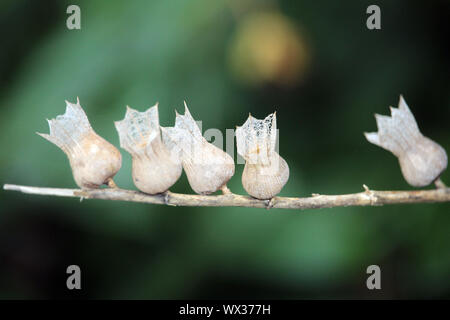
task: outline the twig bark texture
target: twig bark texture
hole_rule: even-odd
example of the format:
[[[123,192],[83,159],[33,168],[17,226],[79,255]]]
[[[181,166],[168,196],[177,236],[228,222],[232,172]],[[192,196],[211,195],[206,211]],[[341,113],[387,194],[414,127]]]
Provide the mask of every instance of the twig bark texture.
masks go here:
[[[230,193],[222,195],[191,195],[168,192],[157,195],[150,195],[135,191],[116,188],[95,189],[91,190],[73,189],[47,188],[4,184],[4,189],[30,194],[66,197],[76,197],[82,199],[95,199],[112,200],[178,206],[219,207],[238,207],[296,209],[311,209],[356,206],[376,206],[388,204],[406,204],[419,203],[450,202],[450,188],[440,188],[433,190],[401,191],[376,191],[364,186],[365,191],[359,193],[339,195],[321,195],[315,194],[311,197],[298,198],[290,197],[275,197],[270,200],[260,200],[247,196]]]

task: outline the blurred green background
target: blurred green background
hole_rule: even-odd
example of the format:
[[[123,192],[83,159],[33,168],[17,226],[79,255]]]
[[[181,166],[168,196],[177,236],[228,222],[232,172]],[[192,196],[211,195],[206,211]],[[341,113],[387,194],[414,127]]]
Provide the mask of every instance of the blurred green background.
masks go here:
[[[51,187],[75,187],[68,161],[60,150],[34,133],[49,131],[45,119],[64,113],[65,99],[74,102],[78,96],[96,132],[118,147],[120,142],[112,121],[123,119],[126,104],[141,111],[158,102],[162,126],[174,125],[174,108],[183,111],[182,102],[186,98],[193,116],[203,122],[203,128],[232,128],[243,123],[249,113],[260,119],[277,109],[281,153],[290,166],[290,178],[281,196],[307,196],[312,193],[333,194],[360,192],[364,183],[374,189],[411,189],[402,176],[395,156],[365,141],[363,131],[377,131],[373,113],[389,114],[389,105],[397,106],[399,94],[403,94],[424,133],[450,151],[449,11],[449,1],[376,1],[381,8],[381,30],[371,31],[366,28],[366,9],[373,1],[258,1],[254,0],[90,1],[1,1],[0,6],[0,30],[2,42],[0,53],[0,182]],[[450,298],[450,204],[393,205],[384,207],[344,208],[298,211],[233,208],[180,208],[120,202],[33,196],[0,190],[0,298],[290,298]],[[76,292],[65,289],[67,265],[78,264],[82,271],[82,290]],[[120,187],[132,189],[131,156],[122,149],[123,165],[115,180]],[[380,265],[382,290],[375,292],[366,289],[367,265]],[[76,3],[81,9],[81,30],[66,29],[67,5]],[[238,165],[229,186],[234,193],[245,193],[240,182],[243,165]],[[171,191],[192,193],[184,174]],[[450,183],[449,171],[442,175],[443,182]]]

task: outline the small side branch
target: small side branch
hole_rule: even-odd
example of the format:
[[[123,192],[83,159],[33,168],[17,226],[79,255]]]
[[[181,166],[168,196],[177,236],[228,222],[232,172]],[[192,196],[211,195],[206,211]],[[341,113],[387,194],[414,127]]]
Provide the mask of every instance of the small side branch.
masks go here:
[[[364,186],[365,191],[359,193],[339,195],[323,195],[315,194],[311,197],[298,198],[288,197],[276,197],[270,200],[259,200],[251,197],[228,193],[224,195],[191,195],[168,192],[163,194],[150,195],[135,191],[116,188],[94,189],[90,190],[74,189],[46,188],[6,184],[3,189],[30,194],[65,197],[74,197],[82,199],[97,199],[157,204],[175,206],[220,207],[237,207],[293,209],[311,209],[356,206],[376,206],[390,204],[406,204],[421,203],[450,202],[450,188],[441,188],[434,190],[400,191],[376,191]]]

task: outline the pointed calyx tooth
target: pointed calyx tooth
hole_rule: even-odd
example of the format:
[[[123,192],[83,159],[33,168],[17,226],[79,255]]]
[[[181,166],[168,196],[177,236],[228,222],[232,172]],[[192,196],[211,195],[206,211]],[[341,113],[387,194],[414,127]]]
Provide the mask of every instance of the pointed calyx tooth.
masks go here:
[[[448,161],[446,152],[439,144],[424,136],[420,132],[414,116],[402,96],[400,96],[398,108],[391,108],[391,117],[387,116],[375,115],[378,129],[379,132],[365,133],[366,139],[370,142],[383,148],[391,152],[398,158],[403,176],[410,185],[418,187],[425,186],[438,179],[442,172],[446,169]]]
[[[140,112],[127,106],[124,120],[114,122],[119,135],[120,146],[131,154],[137,154],[144,153],[146,148],[149,143],[160,136],[158,112],[158,105],[156,104],[144,112]]]
[[[191,115],[185,102],[185,111],[184,115],[176,114],[175,127],[170,127],[162,128],[163,143],[173,152],[179,155],[190,185],[193,190],[199,194],[210,194],[226,186],[226,184],[234,174],[235,167],[233,159],[225,152],[207,141],[202,135],[200,130],[197,124]]]
[[[85,113],[81,107],[79,100],[77,97],[77,103],[75,104],[71,103],[66,100],[66,112],[62,115],[58,115],[55,119],[47,120],[50,128],[50,134],[36,133],[60,147],[63,151],[68,152],[77,148],[78,141],[82,140],[85,135],[89,134],[92,130],[91,126]]]
[[[259,120],[254,118],[250,115],[244,124],[236,129],[237,151],[246,161],[242,179],[243,186],[247,193],[253,197],[260,199],[271,199],[279,193],[287,182],[289,177],[289,167],[285,160],[275,151],[277,134],[276,125],[276,116],[275,113],[268,115],[264,120]]]
[[[129,107],[128,106],[124,120],[114,122],[119,135],[121,147],[128,151],[132,157],[132,175],[135,186],[144,193],[153,194],[161,193],[167,191],[179,178],[182,172],[182,168],[181,163],[177,156],[171,153],[161,140],[158,110],[157,104],[144,112],[140,112]]]
[[[82,188],[97,188],[103,184],[108,184],[121,167],[121,154],[114,146],[98,135],[93,130],[84,111],[81,106],[78,97],[76,105],[66,101],[66,112],[62,115],[57,116],[56,119],[48,120],[50,130],[50,134],[37,133],[56,145],[65,152],[69,159],[75,181],[78,186]]]
[[[276,143],[276,114],[274,113],[268,116],[263,120],[257,120],[249,114],[247,121],[241,126],[236,129],[237,149],[238,153],[250,164],[268,164],[269,155],[275,151]]]

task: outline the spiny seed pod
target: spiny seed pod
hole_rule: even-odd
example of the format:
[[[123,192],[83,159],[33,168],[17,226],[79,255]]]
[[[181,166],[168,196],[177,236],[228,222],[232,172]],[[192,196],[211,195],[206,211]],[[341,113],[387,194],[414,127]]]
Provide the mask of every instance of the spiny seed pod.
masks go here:
[[[402,173],[405,179],[410,185],[418,187],[425,186],[438,179],[441,173],[446,169],[448,160],[445,150],[438,144],[430,139],[422,135],[420,131],[413,115],[402,96],[400,96],[398,108],[391,108],[391,117],[375,114],[378,130],[378,132],[370,133],[364,133],[368,141],[385,149],[391,152],[398,157]]]
[[[90,124],[86,115],[81,106],[78,97],[76,105],[66,101],[66,110],[64,114],[56,117],[56,119],[48,120],[50,130],[50,134],[37,133],[60,148],[65,152],[69,159],[75,181],[78,186],[82,188],[97,188],[103,184],[114,186],[112,178],[118,171],[121,166],[121,154],[114,146],[95,133]]]
[[[135,186],[144,193],[153,194],[161,193],[167,191],[179,178],[182,172],[181,162],[176,156],[171,154],[161,140],[158,110],[157,104],[144,112],[139,112],[127,106],[126,116],[123,120],[114,123],[119,134],[120,142],[121,147],[128,151],[132,157],[132,175]]]
[[[285,160],[275,151],[276,141],[276,114],[272,113],[263,120],[258,120],[249,115],[249,117],[242,127],[237,127],[236,133],[237,147],[238,153],[244,158],[246,162],[242,178],[243,187],[249,195],[255,198],[262,199],[270,199],[279,193],[288,180],[289,176],[289,167]]]
[[[227,192],[226,184],[234,174],[235,168],[233,159],[227,153],[210,143],[203,137],[199,128],[190,113],[185,102],[185,115],[176,114],[176,119],[174,127],[161,128],[164,143],[172,150],[179,154],[191,188],[198,194],[210,194],[215,192],[220,189],[225,193]]]

